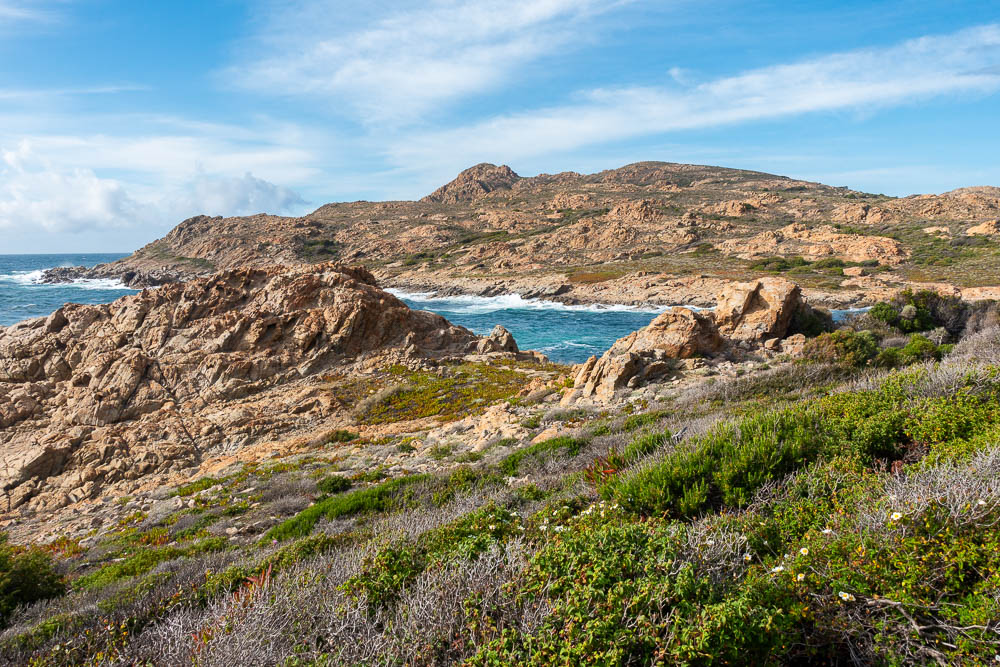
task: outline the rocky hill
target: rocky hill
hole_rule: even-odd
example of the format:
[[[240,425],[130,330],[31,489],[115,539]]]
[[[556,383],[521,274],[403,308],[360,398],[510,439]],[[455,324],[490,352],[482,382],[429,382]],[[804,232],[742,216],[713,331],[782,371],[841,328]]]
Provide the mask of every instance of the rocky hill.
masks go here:
[[[151,285],[237,267],[305,264],[336,259],[367,265],[386,286],[479,294],[518,292],[567,301],[678,303],[698,280],[728,281],[786,272],[815,300],[833,305],[871,301],[904,286],[946,283],[961,289],[996,286],[1000,268],[996,222],[1000,217],[1000,196],[995,188],[967,188],[942,194],[893,198],[756,172],[702,166],[648,162],[588,175],[572,172],[521,178],[508,167],[479,164],[420,201],[331,203],[301,218],[260,215],[230,218],[194,217],[122,261],[97,268],[91,275],[123,277],[130,284]],[[55,281],[80,274],[64,270],[49,275]]]

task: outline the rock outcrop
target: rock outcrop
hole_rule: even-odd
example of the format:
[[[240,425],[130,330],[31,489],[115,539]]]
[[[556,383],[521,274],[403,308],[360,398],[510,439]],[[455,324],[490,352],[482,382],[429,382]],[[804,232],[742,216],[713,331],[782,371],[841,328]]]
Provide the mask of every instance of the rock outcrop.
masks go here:
[[[521,178],[509,167],[505,165],[498,166],[487,163],[482,163],[461,172],[455,179],[424,198],[422,201],[434,203],[453,203],[473,201],[496,190],[508,190]]]
[[[747,239],[730,239],[717,245],[723,253],[747,259],[752,259],[780,255],[799,255],[808,260],[815,260],[832,257],[858,262],[874,260],[885,265],[897,265],[909,258],[909,252],[897,241],[886,237],[839,233],[831,226],[810,227],[800,223],[794,223],[776,230],[768,230]]]
[[[768,339],[783,337],[788,330],[794,316],[806,306],[801,297],[801,290],[794,282],[781,278],[769,277],[746,283],[735,283],[719,294],[717,306],[713,314],[718,331],[729,340],[742,343],[756,344]]]
[[[716,310],[698,312],[682,307],[671,308],[660,315],[648,326],[620,339],[600,358],[592,357],[577,369],[573,391],[563,399],[566,404],[582,399],[609,402],[619,389],[638,386],[667,376],[678,369],[677,360],[695,357],[716,357],[724,354],[737,355],[748,350],[772,353],[798,354],[806,338],[792,330],[794,325],[811,317],[821,317],[802,299],[799,285],[782,278],[765,278],[753,282],[729,284],[718,294]]]
[[[189,469],[211,453],[230,452],[316,427],[342,408],[323,377],[366,370],[383,363],[472,354],[516,352],[517,346],[509,332],[500,329],[483,339],[433,313],[413,310],[378,287],[368,270],[321,263],[310,268],[234,270],[191,282],[142,291],[107,305],[67,305],[51,315],[0,329],[0,487],[5,493],[0,512],[24,505],[32,509],[61,507],[151,475]]]
[[[971,227],[966,230],[966,234],[971,236],[975,235],[986,236],[991,236],[1000,235],[1000,220],[991,220]]]
[[[677,307],[665,311],[646,327],[618,340],[601,358],[591,357],[578,371],[574,384],[580,397],[607,401],[618,390],[626,386],[634,386],[661,378],[676,369],[673,360],[698,356],[711,356],[719,353],[725,345],[717,330],[710,314],[693,311],[687,308]]]

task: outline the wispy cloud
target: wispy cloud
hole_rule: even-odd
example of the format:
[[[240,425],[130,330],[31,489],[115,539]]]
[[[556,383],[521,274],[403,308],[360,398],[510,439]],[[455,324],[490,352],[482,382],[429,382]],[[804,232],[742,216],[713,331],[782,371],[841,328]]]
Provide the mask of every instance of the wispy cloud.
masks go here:
[[[299,3],[271,5],[262,32],[253,42],[252,53],[272,52],[262,59],[254,55],[225,73],[231,84],[263,93],[323,98],[335,110],[347,112],[367,122],[412,121],[436,106],[492,89],[508,81],[523,65],[580,39],[579,23],[624,4],[627,0],[437,0],[418,8],[398,2],[374,4],[382,10],[375,16],[361,8],[365,3],[310,0]],[[364,23],[351,25],[354,15],[364,16]]]
[[[149,86],[129,84],[111,85],[75,88],[29,89],[0,89],[0,100],[40,100],[45,98],[102,95],[113,95],[122,93],[146,91],[150,90]]]
[[[29,0],[0,0],[0,28],[14,24],[31,23],[44,23],[54,21],[58,16],[57,12],[40,2]]]
[[[944,35],[914,39],[891,47],[844,52],[797,63],[772,66],[685,87],[675,75],[664,86],[603,89],[581,92],[573,103],[487,119],[460,127],[418,133],[401,139],[387,151],[395,165],[435,165],[447,170],[484,160],[514,162],[525,158],[573,150],[592,145],[693,129],[753,122],[809,113],[842,110],[874,110],[938,96],[972,93],[991,93],[1000,89],[1000,25],[991,24]]]

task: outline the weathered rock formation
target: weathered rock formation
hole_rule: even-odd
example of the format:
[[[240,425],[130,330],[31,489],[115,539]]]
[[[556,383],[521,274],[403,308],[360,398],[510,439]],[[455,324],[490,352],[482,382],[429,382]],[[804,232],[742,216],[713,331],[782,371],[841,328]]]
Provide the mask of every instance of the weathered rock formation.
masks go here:
[[[687,308],[678,307],[667,310],[646,327],[618,340],[599,360],[595,355],[581,366],[576,376],[574,386],[579,389],[579,395],[585,398],[594,397],[599,400],[608,400],[621,388],[653,381],[670,373],[676,368],[673,360],[698,356],[714,356],[724,349],[725,343],[720,336],[710,313],[695,312]]]
[[[811,307],[802,299],[799,287],[790,281],[780,278],[766,278],[752,282],[731,284],[721,291],[714,311],[697,312],[681,307],[671,308],[660,315],[648,326],[620,339],[600,358],[594,356],[578,367],[573,390],[563,401],[568,404],[581,398],[607,402],[612,399],[616,391],[628,387],[635,387],[671,374],[678,369],[677,360],[695,357],[713,357],[755,349],[775,353],[793,353],[800,351],[805,337],[792,331],[794,323],[815,315]]]
[[[748,239],[731,239],[718,244],[719,251],[746,259],[783,255],[799,255],[808,260],[815,260],[832,257],[859,262],[873,260],[885,265],[896,265],[906,260],[910,253],[898,242],[886,237],[839,233],[832,226],[809,227],[800,223],[793,223],[777,230],[762,232]]]
[[[509,332],[496,330],[491,338],[481,338],[433,313],[413,310],[378,287],[368,270],[321,263],[307,269],[248,269],[228,271],[209,278],[143,291],[107,305],[67,305],[51,315],[0,329],[0,487],[7,497],[0,500],[0,513],[24,505],[32,509],[61,507],[151,475],[192,468],[208,455],[231,451],[315,428],[342,408],[323,377],[376,367],[382,363],[469,354],[510,353],[518,349]]]
[[[423,201],[437,203],[456,203],[466,201],[472,201],[496,190],[508,190],[521,178],[509,167],[505,165],[498,166],[487,163],[482,163],[461,172],[455,179],[424,198]]]

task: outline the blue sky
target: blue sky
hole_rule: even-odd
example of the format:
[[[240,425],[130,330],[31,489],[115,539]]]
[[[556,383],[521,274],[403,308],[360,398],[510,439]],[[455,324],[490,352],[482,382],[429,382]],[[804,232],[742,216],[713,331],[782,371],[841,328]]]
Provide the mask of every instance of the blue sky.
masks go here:
[[[523,175],[570,170],[591,172],[642,160],[688,162],[754,169],[896,195],[944,191],[965,185],[1000,185],[1000,6],[995,2],[749,2],[698,0],[454,0],[357,2],[310,0],[222,0],[138,2],[131,0],[0,0],[0,252],[129,251],[160,236],[182,219],[196,214],[305,213],[329,201],[418,198],[477,162],[506,163]]]

